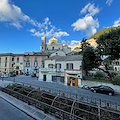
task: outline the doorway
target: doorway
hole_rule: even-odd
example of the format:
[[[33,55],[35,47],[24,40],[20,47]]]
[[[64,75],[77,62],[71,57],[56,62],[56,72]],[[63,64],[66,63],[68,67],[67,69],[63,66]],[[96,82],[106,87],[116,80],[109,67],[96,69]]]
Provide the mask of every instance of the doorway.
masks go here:
[[[46,75],[43,75],[43,81],[46,81]]]

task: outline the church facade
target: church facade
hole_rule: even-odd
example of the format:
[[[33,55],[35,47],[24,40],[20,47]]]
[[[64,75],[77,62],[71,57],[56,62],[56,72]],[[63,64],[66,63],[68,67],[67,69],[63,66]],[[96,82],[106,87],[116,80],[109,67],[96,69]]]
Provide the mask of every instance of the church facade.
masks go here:
[[[71,48],[67,46],[69,45],[66,44],[62,44],[58,42],[58,39],[54,38],[54,37],[50,39],[49,38],[49,43],[46,43],[46,38],[45,37],[41,37],[41,51],[42,51],[46,52],[44,51],[52,53],[58,51],[62,51],[66,53],[64,54],[66,54],[71,52]]]

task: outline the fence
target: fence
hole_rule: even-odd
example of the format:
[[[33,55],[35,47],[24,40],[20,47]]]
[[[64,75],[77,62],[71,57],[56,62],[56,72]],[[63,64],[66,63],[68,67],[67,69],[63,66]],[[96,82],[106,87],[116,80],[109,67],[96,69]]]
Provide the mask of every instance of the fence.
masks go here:
[[[8,90],[10,89],[0,87],[0,90],[9,94],[21,100],[38,108],[44,111],[45,111],[46,107],[48,111],[46,111],[50,114],[60,118],[60,119],[67,120],[85,120],[89,119],[94,120],[107,120],[111,119],[120,120],[120,113],[115,111],[104,109],[106,108],[101,108],[100,106],[96,104],[92,101],[91,104],[87,104],[89,103],[91,99],[90,100],[86,98],[86,99],[88,103],[84,102],[84,98],[83,96],[81,100],[77,95],[73,96],[75,95],[66,94],[61,91],[56,91],[44,88],[39,88],[39,90],[44,91],[42,92],[46,91],[50,96],[51,93],[55,95],[56,97],[52,100],[52,104],[50,105],[43,102],[30,97],[28,97],[31,92],[30,92],[35,90],[30,90],[28,94],[28,95],[24,95],[13,90],[16,89],[17,87],[12,88],[14,89],[12,90]],[[58,96],[63,96],[59,98],[65,99],[65,97],[67,97],[66,100],[70,100],[68,98],[71,98],[72,103],[71,108],[71,112],[68,112],[58,108],[54,106],[53,105],[53,104]],[[76,115],[76,111],[77,112],[79,111],[83,116],[81,117]],[[67,106],[65,107],[69,107],[70,106],[64,103],[62,104]],[[38,88],[36,86],[35,88],[38,90]],[[28,87],[30,86],[28,85],[27,85]],[[47,99],[49,100],[48,97]],[[84,116],[86,115],[87,117]],[[24,92],[26,92],[25,90]],[[49,111],[48,109],[49,107]]]

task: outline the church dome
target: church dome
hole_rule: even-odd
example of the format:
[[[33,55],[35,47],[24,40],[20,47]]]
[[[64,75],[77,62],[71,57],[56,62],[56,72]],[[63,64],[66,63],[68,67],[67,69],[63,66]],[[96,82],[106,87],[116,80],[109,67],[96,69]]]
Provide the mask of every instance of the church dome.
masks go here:
[[[69,45],[65,43],[64,42],[63,46],[66,47]]]
[[[56,42],[58,43],[58,39],[57,39],[53,37],[54,38],[49,39],[49,43]]]

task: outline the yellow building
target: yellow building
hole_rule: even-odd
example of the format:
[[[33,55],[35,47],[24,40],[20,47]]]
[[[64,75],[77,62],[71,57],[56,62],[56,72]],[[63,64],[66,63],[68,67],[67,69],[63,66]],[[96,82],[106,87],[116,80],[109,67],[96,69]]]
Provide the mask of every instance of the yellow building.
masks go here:
[[[0,54],[0,74],[7,74],[14,71],[15,72],[17,73],[15,74],[22,74],[24,71],[24,54],[20,54],[6,53],[2,53],[4,54]]]

